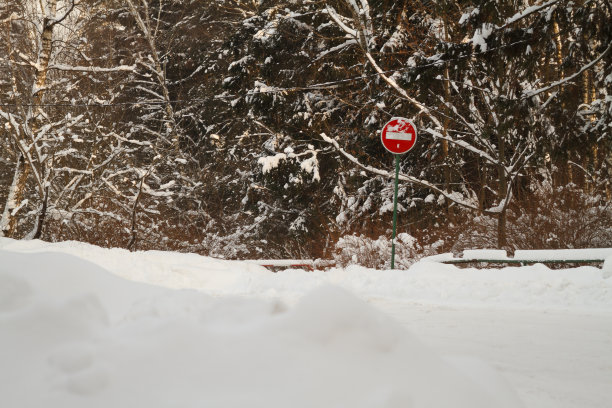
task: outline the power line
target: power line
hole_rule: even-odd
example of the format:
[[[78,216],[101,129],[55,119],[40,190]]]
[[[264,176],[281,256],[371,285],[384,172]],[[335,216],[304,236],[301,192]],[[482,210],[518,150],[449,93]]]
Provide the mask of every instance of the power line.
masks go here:
[[[427,64],[417,66],[400,68],[333,81],[326,82],[300,87],[289,87],[285,88],[269,87],[264,90],[252,90],[242,94],[224,95],[216,95],[211,98],[201,98],[179,99],[164,101],[134,101],[103,103],[54,103],[32,104],[0,104],[0,107],[81,107],[103,108],[121,106],[154,106],[159,105],[201,102],[205,102],[216,99],[235,99],[264,94],[278,94],[294,92],[301,92],[332,89],[338,88],[340,85],[370,78],[407,71],[414,71],[442,65],[489,53],[528,42],[528,40],[523,40],[513,43],[475,53],[470,53],[446,60],[440,59]]]

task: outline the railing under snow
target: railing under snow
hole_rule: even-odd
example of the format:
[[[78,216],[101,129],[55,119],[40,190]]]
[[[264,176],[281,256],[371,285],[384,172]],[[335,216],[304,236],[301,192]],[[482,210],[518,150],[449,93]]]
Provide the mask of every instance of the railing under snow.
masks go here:
[[[286,269],[301,269],[311,271],[328,268],[335,266],[335,261],[318,259],[314,260],[292,260],[288,259],[280,260],[261,260],[252,261],[259,265],[263,266],[272,271],[276,271]]]
[[[496,264],[513,264],[524,265],[537,263],[554,264],[602,264],[607,258],[612,257],[612,248],[592,248],[588,249],[568,249],[546,250],[516,250],[511,258],[505,250],[488,250],[484,249],[474,250],[464,250],[461,257],[455,257],[451,252],[422,258],[421,261],[451,264],[475,264],[479,263]],[[284,260],[256,260],[250,261],[275,272],[286,269],[301,269],[310,271],[327,269],[336,265],[335,261],[318,259],[314,260],[282,259]]]
[[[464,250],[462,257],[456,257],[451,253],[445,253],[424,258],[420,261],[425,261],[452,264],[481,263],[500,264],[518,264],[523,265],[536,263],[559,264],[579,264],[602,263],[609,257],[612,257],[612,248],[589,248],[585,249],[527,250],[516,250],[513,257],[509,257],[505,250]]]

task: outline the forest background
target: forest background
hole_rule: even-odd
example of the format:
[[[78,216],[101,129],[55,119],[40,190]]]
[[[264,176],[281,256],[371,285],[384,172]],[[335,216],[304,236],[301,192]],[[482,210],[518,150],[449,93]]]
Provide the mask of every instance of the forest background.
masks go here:
[[[606,0],[548,1],[488,0],[173,0],[0,0],[0,234],[9,237],[84,241],[107,247],[188,251],[225,258],[329,258],[381,268],[388,259],[393,193],[393,156],[381,146],[379,131],[391,117],[412,118],[419,130],[417,147],[401,158],[398,228],[402,263],[426,254],[474,248],[559,248],[611,246],[612,232],[612,3]]]

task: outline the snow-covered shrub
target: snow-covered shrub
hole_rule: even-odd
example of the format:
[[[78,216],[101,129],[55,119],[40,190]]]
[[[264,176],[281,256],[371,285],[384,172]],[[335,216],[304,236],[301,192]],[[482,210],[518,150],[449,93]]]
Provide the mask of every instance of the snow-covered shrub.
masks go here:
[[[347,235],[338,240],[335,247],[336,249],[334,256],[337,265],[344,266],[355,264],[371,268],[380,269],[386,269],[390,268],[391,251],[392,246],[390,237],[381,236],[377,239],[373,239],[365,236]],[[400,233],[397,237],[396,242],[395,265],[395,269],[406,269],[420,258],[423,250],[415,238],[406,233]]]
[[[585,192],[584,188],[579,188],[574,185],[555,187],[538,182],[530,196],[523,199],[520,204],[508,211],[507,226],[507,241],[509,249],[551,249],[608,247],[612,242],[612,204],[604,197],[598,194]],[[452,248],[452,252],[459,252],[464,249],[485,248],[497,248],[497,218],[483,215],[474,218],[466,224],[463,231],[457,238]]]
[[[570,184],[566,186],[554,188],[550,186],[541,185],[536,189],[532,199],[524,205],[520,212],[516,211],[510,219],[509,226],[509,235],[515,248],[573,248],[606,247],[612,243],[612,204],[605,197]]]
[[[453,237],[454,242],[451,248],[451,252],[455,253],[459,253],[466,249],[493,248],[497,248],[497,238],[496,234],[497,228],[497,220],[492,217],[482,215],[474,217],[471,221],[465,223],[462,231],[455,237]]]

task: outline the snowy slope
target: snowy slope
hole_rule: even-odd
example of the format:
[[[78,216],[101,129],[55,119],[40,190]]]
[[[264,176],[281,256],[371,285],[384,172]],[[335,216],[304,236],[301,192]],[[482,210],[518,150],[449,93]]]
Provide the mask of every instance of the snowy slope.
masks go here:
[[[5,406],[25,408],[44,407],[305,407],[521,407],[516,395],[491,368],[478,362],[450,360],[441,357],[387,317],[343,290],[331,287],[320,288],[305,296],[298,305],[288,310],[277,302],[236,298],[214,299],[198,292],[166,290],[117,278],[94,264],[66,254],[48,253],[22,254],[1,250],[0,285],[1,290],[0,317],[0,395]]]
[[[357,267],[310,273],[296,270],[274,274],[250,262],[221,261],[189,254],[111,250],[74,242],[56,244],[0,239],[0,394],[4,406],[19,407],[290,407],[522,407],[608,407],[612,397],[605,379],[612,375],[612,300],[612,280],[596,267],[551,271],[542,265],[498,270],[460,270],[452,266],[421,263],[406,271],[375,271]]]

